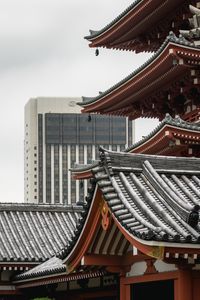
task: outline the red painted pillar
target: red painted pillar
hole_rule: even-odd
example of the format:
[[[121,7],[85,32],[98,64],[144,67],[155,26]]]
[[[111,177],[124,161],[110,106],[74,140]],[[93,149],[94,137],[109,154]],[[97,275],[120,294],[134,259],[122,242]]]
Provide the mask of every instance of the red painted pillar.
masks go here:
[[[177,300],[193,300],[193,296],[192,279],[192,273],[190,269],[181,269],[180,267],[179,271],[178,282],[178,299],[174,299]]]
[[[120,277],[120,300],[130,300],[131,297],[130,292],[130,286],[129,284],[125,284],[124,279],[124,277]]]

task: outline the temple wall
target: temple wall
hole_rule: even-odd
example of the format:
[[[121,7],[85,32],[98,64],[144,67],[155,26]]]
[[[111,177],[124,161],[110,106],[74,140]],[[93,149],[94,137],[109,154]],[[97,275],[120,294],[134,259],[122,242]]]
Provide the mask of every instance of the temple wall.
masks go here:
[[[132,265],[130,271],[126,273],[126,277],[130,277],[144,275],[147,270],[147,264],[144,260],[143,262],[137,262]],[[156,261],[154,264],[155,267],[155,271],[160,272],[158,273],[163,272],[176,271],[177,269],[175,265],[173,264],[168,264],[160,260],[156,260]]]
[[[177,267],[173,264],[169,264],[164,262],[160,260],[157,260],[154,264],[155,267],[158,272],[163,272],[176,271],[177,269]]]

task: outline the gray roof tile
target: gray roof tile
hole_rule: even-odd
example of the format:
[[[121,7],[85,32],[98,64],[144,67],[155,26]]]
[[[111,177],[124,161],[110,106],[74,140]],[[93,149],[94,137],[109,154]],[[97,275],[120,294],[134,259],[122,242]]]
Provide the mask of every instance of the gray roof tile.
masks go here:
[[[145,240],[174,242],[181,243],[200,243],[200,230],[199,217],[200,201],[199,197],[200,193],[200,159],[196,158],[165,157],[159,156],[136,154],[131,154],[114,152],[101,149],[101,155],[100,168],[95,168],[93,172],[99,186],[111,210],[123,227],[133,235]],[[108,180],[104,180],[104,174],[108,174]]]
[[[17,204],[0,204],[0,241],[1,245],[0,250],[0,262],[36,262],[44,261],[56,254],[62,252],[73,240],[75,236],[75,230],[82,218],[82,213],[86,210],[81,206],[69,206],[39,205]]]

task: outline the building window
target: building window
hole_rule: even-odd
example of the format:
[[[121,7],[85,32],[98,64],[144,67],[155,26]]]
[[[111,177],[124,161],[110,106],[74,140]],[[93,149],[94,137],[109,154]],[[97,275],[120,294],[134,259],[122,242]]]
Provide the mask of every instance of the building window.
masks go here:
[[[59,192],[59,147],[58,145],[54,145],[54,201],[55,203],[59,203],[59,195],[60,197]]]
[[[46,148],[46,201],[47,203],[51,203],[51,145],[47,145]],[[42,179],[42,176],[41,177]]]

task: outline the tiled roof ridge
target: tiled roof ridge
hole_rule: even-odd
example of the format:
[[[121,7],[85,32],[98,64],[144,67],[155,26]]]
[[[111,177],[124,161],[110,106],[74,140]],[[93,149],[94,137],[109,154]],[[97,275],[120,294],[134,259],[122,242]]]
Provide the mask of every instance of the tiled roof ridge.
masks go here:
[[[170,32],[163,43],[157,51],[144,63],[123,79],[105,91],[99,94],[98,96],[94,97],[86,97],[84,96],[81,98],[85,100],[82,102],[78,102],[77,104],[83,107],[95,101],[100,99],[104,96],[111,92],[115,89],[129,80],[156,59],[165,48],[171,43],[184,46],[190,47],[194,49],[199,49],[199,47],[188,41],[180,34],[178,38],[176,35],[172,32],[174,31],[170,31]]]
[[[87,212],[84,203],[79,203],[79,205],[57,206],[51,207],[43,204],[39,210],[37,205],[11,205],[7,204],[1,206],[0,213],[0,224],[1,234],[0,239],[1,243],[0,260],[5,263],[22,263],[29,262],[38,263],[42,261],[45,261],[59,252],[69,244],[75,235],[76,225],[76,220],[79,225],[81,217]]]
[[[29,203],[31,204],[23,203],[1,203],[0,206],[0,211],[36,211],[41,212],[39,211],[46,212],[53,212],[53,211],[67,212],[80,211],[82,208],[78,205],[74,204],[64,205],[60,204],[56,205],[50,204],[35,204]]]
[[[88,194],[85,198],[85,202],[81,203],[84,208],[84,210],[80,215],[78,222],[76,223],[76,227],[74,231],[74,235],[72,240],[69,240],[65,247],[57,253],[56,252],[56,257],[60,259],[64,259],[71,251],[75,245],[80,235],[82,230],[85,223],[92,199],[96,184],[96,180],[93,178],[89,180],[90,184],[90,185],[88,188]]]
[[[169,113],[167,113],[165,117],[150,133],[140,140],[132,145],[128,147],[123,151],[125,152],[129,152],[135,148],[141,145],[147,141],[152,137],[158,132],[159,132],[161,128],[162,128],[166,125],[177,126],[175,127],[186,129],[199,131],[200,133],[200,124],[196,123],[193,123],[185,121],[178,116],[177,116],[174,118],[173,119]]]
[[[54,274],[59,273],[59,274],[67,272],[66,271],[66,265],[63,264],[61,259],[58,258],[54,256],[48,260],[30,270],[25,272],[21,274],[19,274],[14,277],[14,281],[20,281],[20,280],[32,278],[41,276]]]
[[[200,169],[199,166],[200,162],[200,158],[192,157],[179,157],[167,156],[147,154],[133,153],[119,152],[111,150],[106,149],[100,146],[100,161],[99,166],[104,166],[106,169],[113,170],[109,173],[112,175],[115,169],[120,170],[138,170],[143,168],[143,164],[147,159],[157,171],[170,170],[177,171],[177,173],[182,172],[186,172],[191,171],[195,172],[200,173]]]
[[[169,165],[169,170],[165,170],[166,166],[162,166],[167,159],[171,160],[171,157],[161,157],[148,155],[128,154],[121,154],[103,149],[101,149],[101,162],[99,166],[93,170],[97,183],[103,194],[111,210],[120,223],[133,235],[144,240],[164,241],[180,243],[200,243],[199,220],[199,197],[200,193],[199,188],[200,179],[199,181],[200,172],[199,171],[197,177],[192,170],[193,166],[189,172],[191,162],[199,165],[195,168],[199,170],[200,159],[177,158],[172,159]],[[175,159],[179,160],[177,167],[180,163],[180,174],[176,174],[176,164],[174,167]],[[183,162],[185,159],[188,172],[185,176]],[[128,157],[132,158],[135,156],[134,160],[128,160]],[[135,168],[133,163],[138,163]]]
[[[90,170],[91,169],[97,166],[99,162],[99,160],[95,160],[93,163],[89,164],[75,164],[74,167],[69,169],[71,172],[84,171]]]
[[[193,222],[195,222],[196,220],[195,226],[197,225],[199,217],[199,210],[200,208],[198,204],[194,205],[189,204],[189,203],[184,201],[184,197],[180,198],[176,195],[176,191],[174,190],[172,184],[170,187],[170,184],[167,178],[163,176],[164,177],[160,176],[159,175],[149,162],[150,161],[145,161],[143,165],[143,172],[146,177],[155,189],[161,194],[163,194],[166,201],[178,214],[183,220],[193,227]]]

